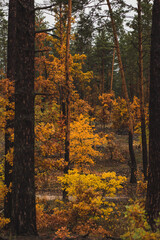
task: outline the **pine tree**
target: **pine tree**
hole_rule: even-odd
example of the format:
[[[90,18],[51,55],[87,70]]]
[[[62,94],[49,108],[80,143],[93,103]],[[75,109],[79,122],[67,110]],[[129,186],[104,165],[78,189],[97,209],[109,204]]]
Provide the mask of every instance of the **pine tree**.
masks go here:
[[[150,96],[149,111],[150,115],[149,130],[149,165],[148,184],[147,191],[146,208],[149,218],[149,222],[153,230],[156,228],[155,221],[159,216],[160,210],[160,93],[160,36],[160,0],[155,0],[153,7],[152,26],[151,49],[151,55],[150,78]]]
[[[13,187],[12,191],[13,197],[12,228],[12,232],[17,235],[37,235],[36,224],[35,199],[34,170],[34,49],[35,22],[34,15],[34,0],[27,0],[29,1],[22,0],[20,1],[16,0],[16,41],[15,48],[16,46],[15,69],[15,112],[14,135],[14,148],[13,171]]]

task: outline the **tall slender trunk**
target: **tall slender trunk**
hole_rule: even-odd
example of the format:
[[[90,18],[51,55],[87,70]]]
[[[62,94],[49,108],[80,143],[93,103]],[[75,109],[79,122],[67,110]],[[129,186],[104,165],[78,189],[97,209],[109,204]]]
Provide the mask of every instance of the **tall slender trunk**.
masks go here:
[[[147,178],[147,168],[148,164],[147,155],[147,148],[146,131],[145,115],[144,106],[144,99],[143,74],[143,56],[142,39],[142,26],[141,21],[142,23],[141,12],[141,0],[138,0],[138,29],[139,47],[139,89],[140,103],[141,121],[141,128],[142,146],[143,166],[143,170],[145,181]]]
[[[18,235],[37,235],[36,224],[35,197],[35,189],[34,178],[35,174],[34,169],[34,41],[35,29],[34,6],[34,0],[27,0],[29,1],[22,0],[20,1],[16,0],[16,55],[15,59],[16,63],[15,84],[15,112],[14,135],[14,148],[13,171],[13,199],[12,204],[13,208],[12,217],[12,233]]]
[[[10,0],[9,3],[9,7],[8,28],[8,37],[7,58],[7,77],[9,81],[9,85],[11,82],[13,85],[15,78],[15,55],[16,51],[15,44],[16,22],[16,1],[14,0]],[[13,130],[14,124],[14,119],[8,119],[7,117],[6,121],[5,130],[5,157],[13,147],[13,142],[11,142],[9,129]],[[5,197],[4,200],[4,214],[5,218],[11,218],[12,204],[12,194],[10,190]],[[8,190],[11,186],[12,180],[12,167],[6,158],[5,159],[5,180],[4,182]],[[11,111],[11,106],[14,101],[13,96],[13,95],[8,88],[9,95],[8,97],[9,103],[6,107],[6,113],[10,111]]]
[[[112,92],[113,86],[113,79],[114,69],[115,55],[115,48],[114,46],[113,54],[112,67],[111,74],[110,87],[110,92]]]
[[[65,106],[64,86],[63,83],[60,83],[60,109],[62,117],[62,120],[65,121],[65,117],[66,113]],[[61,2],[59,7],[60,13],[60,43],[61,51],[60,56],[61,64],[63,64],[63,59],[62,61],[63,57],[62,55],[63,41],[63,25],[62,16],[63,18],[62,9],[62,4]]]
[[[105,93],[104,92],[104,83],[105,79],[104,68],[104,56],[103,55],[105,54],[102,54],[101,65],[101,94]]]
[[[131,161],[131,176],[130,181],[131,183],[135,183],[137,182],[136,179],[137,164],[136,161],[133,146],[133,121],[131,115],[130,103],[129,100],[127,87],[125,77],[124,70],[122,62],[120,50],[118,38],[115,24],[112,11],[111,5],[109,0],[106,0],[109,10],[111,21],[113,32],[114,38],[117,54],[120,71],[122,82],[122,87],[125,99],[127,104],[127,108],[129,116],[129,149]]]
[[[155,0],[153,7],[152,22],[151,53],[150,76],[150,91],[149,114],[150,118],[149,125],[149,163],[148,184],[147,189],[146,208],[149,218],[149,222],[153,230],[157,229],[156,228],[155,221],[159,216],[160,210],[160,0]]]
[[[66,52],[65,65],[66,83],[65,89],[66,91],[66,109],[65,130],[65,161],[67,164],[67,165],[64,169],[64,173],[67,174],[69,169],[70,159],[70,76],[69,65],[70,47],[70,40],[71,24],[72,6],[72,0],[68,0],[68,23],[67,30],[66,47]],[[63,200],[67,200],[67,193],[65,189],[63,192]]]

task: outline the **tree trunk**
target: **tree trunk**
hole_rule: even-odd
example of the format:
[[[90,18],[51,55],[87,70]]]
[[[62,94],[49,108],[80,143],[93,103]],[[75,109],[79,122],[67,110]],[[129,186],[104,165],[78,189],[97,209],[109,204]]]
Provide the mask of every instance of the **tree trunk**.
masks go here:
[[[144,179],[147,180],[147,168],[148,164],[147,155],[147,148],[146,131],[145,115],[144,106],[144,98],[143,81],[143,57],[142,40],[142,28],[141,21],[142,23],[141,14],[141,0],[138,0],[138,29],[139,47],[139,89],[140,103],[141,121],[141,128],[142,146],[143,166]]]
[[[61,82],[60,85],[60,108],[62,109],[60,109],[62,117],[62,121],[65,121],[65,117],[66,113],[65,106],[66,105],[65,102],[64,86],[64,85],[65,84]],[[62,3],[61,2],[59,8],[60,12],[60,15],[59,13],[60,19],[60,45],[61,49],[60,56],[61,64],[63,64],[63,56],[62,52],[63,46],[63,24],[62,17],[63,19],[62,9]]]
[[[103,55],[105,54],[102,54],[101,63],[101,96],[104,92],[104,88],[105,76],[104,69],[105,71],[104,66],[104,56]]]
[[[115,55],[115,49],[114,47],[113,54],[112,67],[111,75],[110,86],[110,92],[112,92],[113,86],[113,79],[114,69]]]
[[[13,172],[13,197],[12,230],[13,234],[20,235],[37,235],[36,224],[35,197],[34,168],[34,32],[35,28],[34,7],[34,0],[27,0],[29,1],[22,0],[20,1],[16,0],[16,20],[17,24],[16,29],[16,56],[15,93],[15,114],[14,137],[14,149]]]
[[[153,230],[157,229],[156,228],[155,223],[155,219],[159,218],[160,208],[160,0],[155,0],[153,5],[152,26],[151,48],[150,83],[150,96],[149,111],[150,115],[149,130],[149,165],[148,184],[147,191],[146,208],[149,218],[149,222]]]
[[[69,78],[70,74],[69,67],[70,43],[71,22],[72,6],[72,0],[68,0],[68,22],[67,31],[66,48],[66,54],[65,65],[66,83],[65,89],[66,91],[66,111],[65,128],[65,161],[67,164],[67,165],[64,169],[64,173],[67,174],[69,169],[70,159],[70,80]],[[64,188],[63,195],[63,200],[66,201],[67,199],[67,193],[65,189]]]
[[[118,60],[120,71],[122,82],[122,88],[124,93],[124,97],[126,101],[127,105],[127,108],[129,116],[129,150],[131,162],[131,177],[130,182],[132,183],[136,183],[136,174],[135,176],[137,169],[137,165],[134,152],[133,145],[133,121],[131,115],[130,103],[129,100],[127,88],[125,77],[124,70],[122,62],[120,50],[119,43],[118,39],[117,34],[116,28],[113,16],[111,5],[109,0],[106,0],[109,10],[111,21],[113,32],[115,44],[116,49],[117,53]]]
[[[9,5],[8,29],[8,37],[7,58],[7,77],[9,81],[9,84],[14,82],[15,76],[15,55],[16,51],[15,44],[16,22],[16,1],[14,0],[10,0]],[[6,121],[5,130],[5,156],[7,155],[11,148],[13,148],[13,144],[10,139],[11,135],[10,137],[9,129],[13,129],[14,125],[14,119],[8,119],[7,117]],[[4,217],[7,218],[11,218],[12,204],[12,194],[10,190],[5,197],[4,200]],[[11,186],[12,178],[12,167],[5,157],[5,180],[4,182],[8,190]],[[11,104],[13,103],[14,99],[13,100],[13,95],[10,91],[10,89],[8,89],[8,97],[9,103],[6,107],[6,113],[11,110]]]

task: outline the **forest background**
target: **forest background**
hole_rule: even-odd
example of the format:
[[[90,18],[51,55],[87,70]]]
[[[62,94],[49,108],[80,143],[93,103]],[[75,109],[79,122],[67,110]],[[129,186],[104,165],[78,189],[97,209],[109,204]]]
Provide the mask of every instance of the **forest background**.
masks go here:
[[[35,79],[34,83],[35,107],[35,146],[34,151],[37,200],[37,230],[50,232],[54,237],[67,238],[80,236],[85,237],[107,238],[112,235],[126,239],[157,239],[158,234],[156,222],[151,217],[149,226],[145,212],[145,201],[148,171],[148,158],[147,153],[149,112],[148,114],[150,71],[150,61],[152,1],[138,1],[136,8],[121,1],[104,2],[100,1],[89,6],[87,1],[73,3],[72,16],[69,17],[69,12],[67,3],[63,1],[52,6],[52,14],[54,14],[54,22],[47,23],[41,10],[37,8],[36,14],[35,37]],[[1,67],[1,157],[1,201],[4,205],[4,214],[0,219],[0,223],[2,227],[10,222],[11,212],[9,201],[12,191],[12,182],[7,176],[11,176],[14,156],[13,144],[16,140],[11,125],[14,118],[14,102],[12,98],[14,90],[14,81],[8,81],[7,50],[7,21],[5,17],[6,10],[2,6],[0,11],[2,18],[0,29],[1,33],[0,41],[2,46],[0,51]],[[42,196],[44,192],[51,192],[54,199],[63,197],[63,201],[56,201],[51,197],[48,202]],[[31,234],[31,229],[26,230],[24,221],[22,229],[19,225],[18,234],[21,230]],[[107,4],[109,8],[105,12],[102,4]],[[69,23],[74,26],[71,30],[71,36],[69,30]],[[8,139],[9,147],[6,152],[6,139]],[[133,205],[128,202],[129,197],[134,201]],[[131,16],[127,16],[131,11],[136,12]],[[17,172],[20,181],[23,176]],[[4,136],[5,138],[5,154],[4,151]],[[67,39],[71,42],[67,46]],[[12,66],[16,67],[14,61]],[[128,203],[122,201],[124,198]],[[126,213],[125,207],[128,204]],[[51,5],[55,3],[51,1]]]

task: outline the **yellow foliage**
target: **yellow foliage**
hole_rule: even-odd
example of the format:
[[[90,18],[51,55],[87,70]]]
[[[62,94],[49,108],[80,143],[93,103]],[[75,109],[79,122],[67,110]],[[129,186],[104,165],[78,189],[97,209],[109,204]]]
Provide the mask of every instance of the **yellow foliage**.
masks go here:
[[[126,129],[128,126],[128,120],[129,120],[127,107],[125,99],[119,97],[113,101],[112,118],[114,128],[118,130],[121,129]]]
[[[99,108],[97,108],[96,113],[96,119],[102,123],[105,124],[109,122],[111,113],[110,113],[111,111],[114,99],[114,97],[115,97],[113,92],[111,93],[103,93],[103,94],[99,96],[99,100],[100,100],[102,106],[99,106]]]
[[[80,235],[84,235],[88,233],[92,234],[106,234],[107,230],[100,225],[102,224],[107,227],[107,223],[110,215],[113,211],[115,207],[114,203],[110,201],[107,201],[107,197],[115,196],[117,190],[122,188],[122,183],[127,179],[121,176],[117,176],[115,172],[109,172],[103,173],[99,175],[93,174],[83,174],[75,169],[66,174],[62,177],[58,177],[58,180],[62,183],[62,188],[65,188],[68,194],[72,200],[65,205],[62,205],[61,209],[56,211],[59,212],[59,216],[63,217],[65,211],[65,219],[67,219],[65,227],[70,229],[71,231]]]
[[[136,240],[140,239],[141,240],[155,240],[160,239],[160,221],[158,222],[157,223],[157,229],[159,229],[155,232],[152,232],[150,225],[148,224],[146,215],[145,210],[144,202],[136,201],[134,203],[129,206],[126,207],[127,211],[126,212],[125,218],[126,216],[126,223],[127,227],[126,232],[122,237],[122,239],[127,240]]]
[[[100,138],[99,135],[94,133],[94,126],[90,125],[90,121],[89,118],[85,117],[81,114],[77,119],[77,121],[73,121],[71,124],[71,132],[70,136],[71,140],[70,150],[71,156],[71,162],[72,162],[77,166],[81,168],[85,167],[87,163],[88,164],[93,164],[93,158],[97,156],[101,156],[102,155],[99,151],[95,150],[97,145],[105,144],[106,142],[106,138]]]
[[[6,218],[0,217],[0,229],[4,228],[4,226],[10,222],[10,219]]]
[[[3,183],[2,179],[0,179],[0,204],[2,204],[4,200],[4,198],[8,191],[6,187]],[[0,217],[0,229],[4,228],[4,226],[10,222],[10,219],[2,217],[1,215]]]
[[[6,159],[11,166],[13,166],[13,153],[14,149],[12,148],[11,147],[6,156]]]
[[[59,230],[55,232],[56,236],[57,237],[61,239],[70,238],[71,236],[71,234],[67,228],[68,227],[60,227],[62,228],[58,229]]]
[[[112,118],[114,128],[118,130],[120,129],[124,129],[128,128],[129,115],[128,114],[127,105],[125,99],[119,97],[113,101]],[[140,129],[141,123],[140,118],[141,120],[140,107],[140,101],[135,95],[132,103],[130,103],[130,105],[131,113],[133,121],[134,129],[138,133],[140,133]],[[148,126],[148,106],[146,106],[144,110],[145,110],[146,126]]]
[[[68,224],[71,228],[72,225],[72,231],[76,231],[77,234],[91,232],[89,233],[98,231],[100,222],[103,221],[104,227],[109,219],[110,214],[113,212],[115,205],[113,202],[107,201],[107,197],[111,197],[115,196],[117,190],[123,187],[121,184],[127,179],[121,176],[117,176],[115,172],[109,172],[103,173],[99,175],[93,174],[85,174],[79,173],[79,171],[75,169],[66,174],[62,177],[58,177],[58,179],[61,183],[63,188],[65,188],[69,196],[72,196],[72,201],[68,203],[66,207],[68,212]]]

